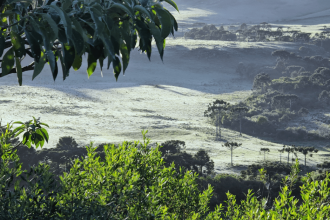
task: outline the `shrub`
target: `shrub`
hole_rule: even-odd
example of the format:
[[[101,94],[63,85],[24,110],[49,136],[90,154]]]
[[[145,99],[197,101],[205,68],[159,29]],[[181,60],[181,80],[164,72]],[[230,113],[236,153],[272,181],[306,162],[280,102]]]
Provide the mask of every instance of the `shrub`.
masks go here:
[[[292,196],[298,181],[299,166],[298,159],[292,167],[290,175],[284,178],[280,196],[275,198],[274,203],[270,202],[270,197],[258,199],[249,188],[245,201],[241,201],[241,207],[236,202],[235,196],[228,191],[226,205],[219,204],[212,213],[208,211],[208,204],[212,195],[212,188],[209,184],[206,189],[201,193],[196,182],[197,175],[190,172],[175,172],[173,163],[170,167],[164,167],[158,144],[155,149],[148,147],[149,141],[145,136],[146,132],[142,131],[143,137],[143,143],[137,142],[123,142],[119,147],[104,145],[105,161],[100,161],[92,142],[86,149],[88,153],[87,157],[81,160],[76,159],[70,171],[63,174],[59,185],[55,182],[47,164],[40,163],[38,166],[31,168],[29,172],[22,172],[16,152],[8,142],[11,133],[8,125],[5,133],[0,138],[0,177],[0,219],[55,219],[175,219],[204,219],[208,220],[225,218],[230,219],[246,219],[251,217],[250,213],[259,218],[266,216],[271,219],[288,219],[294,216],[298,219],[313,219],[316,215],[320,219],[326,219],[330,217],[330,206],[329,202],[330,190],[328,186],[330,179],[330,174],[327,173],[323,181],[313,181],[310,174],[302,178],[301,195],[302,200],[300,201]],[[265,181],[267,173],[264,169],[259,169],[260,178],[268,189],[269,184]],[[239,181],[229,177],[227,186],[231,186]],[[28,145],[37,144],[40,140],[32,140]],[[25,136],[35,134],[33,129],[30,134],[24,133]],[[224,178],[214,179],[221,182]],[[43,136],[48,140],[48,135]],[[24,184],[19,184],[21,179]],[[238,186],[242,186],[239,182]]]
[[[60,138],[58,143],[56,144],[56,148],[59,150],[67,150],[73,148],[77,148],[78,146],[78,145],[73,137],[69,136],[65,136]]]
[[[257,120],[257,122],[260,126],[261,125],[268,123],[268,118],[264,116],[259,116]]]

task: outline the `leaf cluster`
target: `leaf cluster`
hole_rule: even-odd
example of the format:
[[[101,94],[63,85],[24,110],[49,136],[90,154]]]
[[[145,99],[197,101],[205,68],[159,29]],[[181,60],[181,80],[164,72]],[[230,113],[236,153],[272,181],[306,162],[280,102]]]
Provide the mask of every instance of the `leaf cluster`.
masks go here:
[[[165,47],[165,38],[177,31],[178,25],[172,14],[162,5],[164,1],[178,10],[176,3],[171,0],[152,1],[146,0],[142,3],[137,0],[109,0],[103,1],[77,0],[73,1],[65,0],[56,1],[52,0],[6,0],[0,2],[1,13],[0,18],[0,46],[1,68],[1,77],[13,73],[17,73],[18,83],[22,86],[22,73],[29,70],[33,70],[32,80],[40,74],[45,64],[49,63],[54,82],[59,73],[58,60],[61,64],[64,81],[69,75],[70,69],[78,70],[82,65],[83,54],[87,54],[87,73],[89,77],[94,73],[98,61],[102,72],[103,65],[109,69],[111,63],[116,81],[121,71],[125,72],[130,60],[130,53],[138,44],[139,50],[146,53],[150,60],[152,45],[153,38],[162,60]],[[28,66],[22,67],[21,63],[27,55],[35,60]],[[107,64],[103,63],[107,58]]]

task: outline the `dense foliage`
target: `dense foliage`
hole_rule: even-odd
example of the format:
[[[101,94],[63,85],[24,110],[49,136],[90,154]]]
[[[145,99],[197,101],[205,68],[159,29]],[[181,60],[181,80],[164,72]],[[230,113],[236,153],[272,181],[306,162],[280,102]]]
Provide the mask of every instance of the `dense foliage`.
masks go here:
[[[324,178],[314,181],[310,174],[302,178],[301,195],[301,200],[296,199],[291,196],[291,192],[298,180],[299,166],[298,159],[292,169],[290,175],[284,178],[280,193],[271,204],[269,196],[260,200],[248,189],[247,198],[238,205],[235,196],[228,192],[226,205],[216,206],[214,211],[209,211],[208,205],[212,196],[213,187],[201,183],[197,185],[197,175],[189,171],[184,172],[176,170],[174,163],[168,167],[164,166],[159,144],[155,149],[148,147],[150,140],[145,137],[146,132],[142,131],[143,137],[143,143],[137,142],[123,142],[120,146],[110,145],[104,145],[105,158],[101,161],[92,143],[86,148],[88,156],[75,159],[71,168],[60,176],[60,183],[56,182],[46,163],[40,163],[26,171],[21,171],[21,164],[14,148],[9,142],[10,138],[24,131],[25,143],[35,144],[48,138],[48,135],[41,135],[37,141],[35,136],[37,130],[45,133],[39,121],[25,123],[18,129],[11,131],[12,125],[7,124],[7,128],[0,138],[1,155],[0,172],[0,219],[37,219],[41,217],[52,219],[190,219],[303,219],[322,219],[329,218],[330,209],[329,202],[330,190],[328,186],[330,179],[328,172]],[[263,169],[259,169],[261,179],[267,185],[266,178],[267,172]],[[216,178],[212,181],[219,182],[222,178]],[[218,197],[223,199],[223,194]],[[199,192],[206,187],[203,192]]]
[[[210,122],[216,127],[216,134],[221,126],[245,133],[250,135],[268,137],[274,138],[278,141],[314,140],[328,140],[330,129],[329,125],[330,119],[325,115],[320,114],[319,118],[313,120],[314,126],[312,130],[306,122],[303,126],[298,127],[290,121],[306,121],[311,113],[320,110],[323,112],[325,108],[329,108],[330,98],[330,59],[322,56],[307,56],[303,58],[295,53],[284,50],[276,50],[271,53],[276,59],[276,66],[251,70],[251,65],[239,63],[236,72],[243,76],[246,74],[248,76],[255,74],[252,88],[253,92],[246,99],[239,103],[229,105],[225,100],[217,100],[210,104],[204,114],[206,116],[210,118]],[[235,111],[243,108],[247,110],[242,114],[235,114]],[[226,103],[221,106],[219,103]]]
[[[32,80],[41,73],[46,63],[49,63],[54,81],[58,74],[58,59],[61,64],[64,80],[68,77],[70,69],[78,70],[82,64],[82,56],[87,53],[87,73],[89,77],[94,73],[98,61],[102,71],[103,65],[109,69],[111,62],[116,81],[121,71],[125,72],[129,62],[131,50],[138,46],[141,51],[146,53],[150,60],[153,38],[155,41],[162,60],[165,47],[165,39],[178,28],[177,22],[171,13],[163,6],[162,2],[168,3],[178,10],[174,0],[164,0],[155,1],[147,0],[111,0],[101,1],[79,0],[62,0],[58,1],[50,0],[27,1],[4,0],[0,2],[0,58],[2,71],[0,77],[13,73],[17,73],[18,83],[22,86],[22,72],[30,70],[34,70]],[[22,62],[27,55],[35,60],[30,64],[23,67]],[[107,64],[103,63],[107,58]]]

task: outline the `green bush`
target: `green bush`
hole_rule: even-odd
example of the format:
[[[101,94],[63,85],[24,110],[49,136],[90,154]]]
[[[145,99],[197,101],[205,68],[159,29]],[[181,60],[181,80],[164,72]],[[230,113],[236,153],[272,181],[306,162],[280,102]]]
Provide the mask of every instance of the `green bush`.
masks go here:
[[[298,180],[299,166],[298,159],[292,167],[290,175],[283,179],[280,195],[274,199],[272,207],[268,205],[269,197],[258,200],[249,188],[246,198],[239,206],[236,202],[236,196],[228,192],[225,206],[221,204],[215,207],[215,211],[209,212],[208,204],[212,196],[212,187],[207,183],[207,189],[202,192],[198,189],[197,176],[190,171],[184,172],[176,172],[174,163],[169,167],[165,167],[158,144],[155,149],[148,147],[150,140],[145,137],[146,132],[142,131],[143,143],[137,142],[123,142],[119,147],[104,145],[105,160],[101,162],[92,143],[87,148],[87,157],[75,160],[69,172],[65,172],[61,175],[59,185],[55,182],[47,164],[41,163],[27,171],[22,171],[15,147],[8,143],[13,134],[17,136],[24,131],[22,143],[29,147],[33,144],[42,147],[44,140],[48,141],[48,135],[46,130],[40,127],[39,121],[34,119],[34,123],[22,124],[22,126],[10,132],[11,125],[7,124],[6,132],[2,133],[0,139],[0,219],[143,219],[208,219],[264,219],[265,215],[269,219],[297,219],[326,219],[330,217],[330,206],[329,202],[330,190],[328,186],[330,179],[330,174],[326,173],[326,177],[319,181],[313,181],[310,174],[302,178],[301,195],[301,202],[290,194]],[[259,169],[260,179],[265,183],[266,173],[265,169]],[[234,184],[238,180],[228,177],[227,184]],[[220,183],[227,179],[220,177],[213,180]]]
[[[260,126],[261,125],[268,123],[268,118],[264,116],[259,116],[257,120],[257,122]]]

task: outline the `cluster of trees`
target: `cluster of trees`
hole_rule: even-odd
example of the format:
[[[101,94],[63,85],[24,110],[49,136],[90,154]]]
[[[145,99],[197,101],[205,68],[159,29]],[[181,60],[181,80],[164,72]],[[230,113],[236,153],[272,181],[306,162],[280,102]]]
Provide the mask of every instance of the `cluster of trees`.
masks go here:
[[[175,166],[177,170],[183,169],[185,171],[191,171],[201,174],[199,175],[208,174],[214,174],[214,162],[210,158],[210,157],[205,149],[201,149],[197,151],[195,155],[190,154],[184,151],[185,147],[185,142],[177,140],[171,140],[165,142],[161,144],[162,148],[160,150],[164,158],[165,165],[170,166],[174,162]]]
[[[328,40],[330,36],[330,32],[325,30],[312,36],[312,34],[303,32],[296,30],[291,30],[290,26],[285,29],[282,27],[273,27],[272,25],[265,22],[255,25],[248,25],[244,23],[238,26],[229,26],[227,27],[221,26],[218,28],[213,25],[205,25],[201,28],[193,28],[186,32],[184,36],[190,39],[213,40],[236,41],[247,41],[254,42],[275,41],[294,42],[313,43],[323,47],[328,46],[329,43]]]
[[[281,140],[324,140],[330,137],[324,133],[321,128],[315,131],[309,131],[304,127],[288,127],[288,122],[293,119],[303,118],[310,113],[308,109],[322,108],[327,107],[330,102],[330,60],[321,56],[300,57],[294,53],[283,50],[276,50],[271,54],[278,59],[276,66],[269,68],[261,68],[262,71],[256,74],[257,68],[240,62],[236,70],[242,77],[255,74],[252,87],[253,93],[239,105],[244,106],[247,110],[242,117],[226,117],[222,116],[221,124],[226,127],[244,132],[251,135],[266,135],[275,137]],[[215,103],[211,104],[207,111],[213,111],[212,108],[216,108]],[[214,117],[213,118],[214,125],[219,126]],[[241,126],[237,128],[238,120]],[[325,118],[323,123],[328,123]]]

